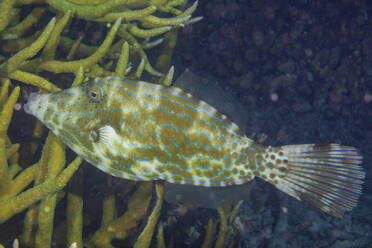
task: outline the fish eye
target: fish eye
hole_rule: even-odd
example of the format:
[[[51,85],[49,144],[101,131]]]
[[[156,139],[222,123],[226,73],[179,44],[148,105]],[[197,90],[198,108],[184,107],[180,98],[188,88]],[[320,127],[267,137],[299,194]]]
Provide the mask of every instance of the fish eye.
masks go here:
[[[88,96],[90,100],[94,102],[98,102],[102,100],[103,96],[103,92],[102,88],[96,85],[93,85],[93,86],[89,88],[88,92]]]

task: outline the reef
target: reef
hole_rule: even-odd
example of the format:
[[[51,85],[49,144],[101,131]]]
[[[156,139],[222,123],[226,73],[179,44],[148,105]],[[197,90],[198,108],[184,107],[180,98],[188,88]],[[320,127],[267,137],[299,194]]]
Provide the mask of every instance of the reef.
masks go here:
[[[91,177],[92,171],[81,164],[83,160],[70,152],[61,141],[50,132],[46,133],[41,123],[34,119],[22,127],[20,119],[15,116],[31,89],[37,89],[42,92],[55,92],[72,85],[78,85],[88,78],[111,75],[134,78],[150,77],[153,82],[170,85],[173,79],[174,70],[171,66],[171,58],[177,39],[178,29],[198,21],[201,17],[191,18],[199,2],[188,3],[184,0],[131,0],[127,1],[113,0],[4,0],[0,2],[0,146],[0,224],[3,231],[9,225],[9,230],[0,234],[1,247],[107,247],[148,247],[153,243],[160,247],[174,247],[176,243],[173,234],[164,232],[166,228],[160,217],[163,206],[164,185],[160,182],[140,183],[114,179],[106,175]],[[218,208],[219,221],[212,216],[205,224],[205,237],[199,239],[203,247],[224,247],[228,242],[232,248],[239,238],[239,233],[234,224],[241,202],[233,208],[229,206]],[[17,139],[11,130],[27,133],[26,138],[21,135]]]

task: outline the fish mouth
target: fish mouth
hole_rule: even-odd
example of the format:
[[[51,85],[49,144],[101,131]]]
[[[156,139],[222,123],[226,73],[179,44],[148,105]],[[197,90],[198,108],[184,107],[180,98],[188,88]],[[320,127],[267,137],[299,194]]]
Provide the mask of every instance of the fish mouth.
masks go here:
[[[34,110],[36,105],[37,107],[37,102],[39,101],[38,96],[40,94],[36,93],[31,93],[28,98],[27,102],[24,106],[24,111],[29,114],[33,114],[34,113],[33,108]]]

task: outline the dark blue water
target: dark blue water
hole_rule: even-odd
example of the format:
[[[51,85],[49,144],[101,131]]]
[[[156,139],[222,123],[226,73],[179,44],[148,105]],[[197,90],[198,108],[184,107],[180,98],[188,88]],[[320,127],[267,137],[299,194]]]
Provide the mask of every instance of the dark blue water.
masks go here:
[[[222,98],[214,92],[208,94],[206,89],[200,97],[222,109],[248,133],[266,133],[267,137],[263,144],[277,145],[307,143],[325,143],[334,142],[357,147],[364,156],[364,167],[367,174],[362,196],[357,207],[342,219],[331,217],[293,199],[261,181],[254,185],[254,197],[245,202],[239,216],[244,228],[240,247],[370,247],[372,243],[372,182],[370,176],[372,172],[372,110],[372,3],[366,1],[228,1],[213,1],[201,2],[196,14],[205,17],[201,22],[183,29],[179,38],[176,53],[176,60],[194,73],[208,79],[212,82],[216,81],[228,97]]]

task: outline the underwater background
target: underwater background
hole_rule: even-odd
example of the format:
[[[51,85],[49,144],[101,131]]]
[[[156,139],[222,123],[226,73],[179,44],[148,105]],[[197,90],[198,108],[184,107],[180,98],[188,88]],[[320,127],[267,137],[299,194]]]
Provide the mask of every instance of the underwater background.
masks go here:
[[[236,218],[231,223],[224,247],[279,248],[283,247],[346,248],[372,248],[372,114],[372,2],[367,0],[295,0],[215,0],[211,1],[199,1],[193,16],[203,16],[202,20],[178,29],[178,35],[171,62],[175,69],[172,85],[179,87],[213,106],[232,120],[251,137],[266,145],[276,145],[315,143],[337,143],[358,148],[363,156],[366,178],[358,205],[341,219],[333,217],[294,199],[258,178],[243,187],[209,191],[198,187],[180,188],[175,185],[166,185],[165,200],[160,216],[166,247],[218,247],[217,244],[208,246],[205,242],[209,220],[213,218],[215,231],[211,240],[218,241],[220,233],[218,227],[220,215],[216,209],[220,205],[232,204],[233,208],[240,199],[244,199]],[[111,221],[130,212],[134,217],[137,212],[128,210],[144,205],[140,199],[149,198],[151,187],[117,178],[111,178],[84,161],[66,189],[59,191],[54,217],[50,223],[54,227],[50,247],[69,247],[65,237],[68,202],[66,195],[75,193],[83,198],[82,235],[85,247],[132,247],[146,221],[134,221],[133,227],[126,226],[129,220],[118,223],[118,229],[125,229],[126,233],[111,235],[108,243],[101,244],[102,236],[109,235],[104,228],[103,214]],[[16,108],[7,134],[12,142],[21,144],[20,156],[25,162],[18,162],[23,169],[37,162],[43,152],[42,147],[32,148],[33,141],[42,145],[46,143],[47,129],[43,130],[38,138],[34,137],[35,119]],[[5,247],[14,247],[14,240],[19,239],[20,247],[42,247],[36,240],[39,222],[35,219],[29,231],[25,230],[27,212],[23,211],[0,224],[0,243]],[[91,51],[89,46],[98,46],[103,42],[108,31],[102,31],[105,25],[86,24],[94,17],[83,20],[73,19],[69,33],[74,40],[82,37],[82,43],[88,44],[80,55],[78,47],[75,57],[82,57]],[[35,73],[49,79],[61,88],[68,88],[74,79],[67,71],[57,72],[35,69]],[[17,51],[0,31],[0,65]],[[19,77],[13,76],[14,84],[22,87],[19,103],[24,103],[30,91],[36,91],[38,87],[22,84]],[[52,11],[47,13],[36,26],[43,29],[59,6],[52,6]],[[155,47],[146,51],[148,60],[154,63],[162,50]],[[114,68],[108,61],[113,57],[118,61],[118,56],[111,55],[103,58],[106,70]],[[32,5],[24,5],[20,11],[22,17],[34,10]],[[112,214],[103,211],[103,201],[107,206],[110,202],[114,205]],[[140,78],[151,82],[157,82],[149,71]],[[76,157],[72,151],[67,150],[66,160],[69,164]],[[163,247],[154,236],[150,247]],[[57,57],[68,53],[64,47],[56,51]],[[45,1],[34,1],[37,7]],[[33,236],[26,241],[26,232]],[[189,7],[195,2],[188,2],[185,7]],[[18,1],[20,6],[28,1]],[[64,44],[72,44],[65,38]]]
[[[202,77],[195,86],[184,86],[189,90],[193,90],[192,94],[203,99],[225,113],[249,134],[267,134],[267,139],[262,143],[274,145],[333,142],[357,147],[364,157],[363,165],[367,174],[362,195],[356,208],[342,219],[335,219],[295,200],[262,181],[257,180],[252,190],[252,198],[244,202],[239,216],[244,228],[240,247],[372,247],[372,202],[371,164],[372,148],[371,144],[372,132],[372,2],[368,1],[240,1],[215,1],[201,2],[196,13],[205,18],[196,25],[186,27],[181,32],[175,59],[194,73]],[[213,85],[218,81],[218,91],[224,91],[226,98],[202,84]]]

